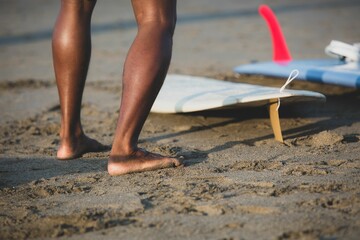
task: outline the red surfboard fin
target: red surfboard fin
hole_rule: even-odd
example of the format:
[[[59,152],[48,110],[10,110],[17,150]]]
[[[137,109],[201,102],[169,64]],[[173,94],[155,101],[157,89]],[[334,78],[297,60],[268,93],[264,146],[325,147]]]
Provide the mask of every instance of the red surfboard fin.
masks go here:
[[[279,63],[283,63],[290,62],[292,59],[291,55],[286,43],[286,40],[281,29],[281,27],[278,21],[276,16],[268,5],[260,5],[258,11],[259,9],[259,14],[263,17],[267,24],[271,35],[273,47],[273,61]]]

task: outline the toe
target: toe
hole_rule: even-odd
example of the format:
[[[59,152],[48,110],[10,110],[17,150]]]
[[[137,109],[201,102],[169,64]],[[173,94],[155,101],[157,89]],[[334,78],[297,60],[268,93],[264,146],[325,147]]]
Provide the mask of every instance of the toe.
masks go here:
[[[175,167],[178,167],[183,165],[183,158],[178,158],[180,159],[176,158],[173,158],[173,161],[172,161]]]

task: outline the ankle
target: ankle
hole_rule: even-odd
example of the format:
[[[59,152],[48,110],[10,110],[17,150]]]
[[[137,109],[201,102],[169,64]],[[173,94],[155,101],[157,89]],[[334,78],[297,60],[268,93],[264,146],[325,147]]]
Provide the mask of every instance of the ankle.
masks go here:
[[[136,146],[126,145],[120,144],[116,144],[114,143],[112,147],[110,155],[113,156],[127,156],[135,154],[138,150],[138,147]]]
[[[79,139],[85,136],[85,135],[81,127],[77,127],[73,129],[74,130],[67,128],[61,128],[60,131],[60,139],[63,140],[72,140]]]

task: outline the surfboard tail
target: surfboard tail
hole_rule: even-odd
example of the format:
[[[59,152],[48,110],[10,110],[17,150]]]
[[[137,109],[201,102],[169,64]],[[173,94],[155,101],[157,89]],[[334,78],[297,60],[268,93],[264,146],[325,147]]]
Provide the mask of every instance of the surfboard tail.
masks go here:
[[[279,63],[283,63],[290,62],[292,59],[290,52],[287,45],[286,40],[284,36],[280,25],[275,14],[269,6],[262,4],[264,5],[260,5],[258,10],[260,15],[261,15],[266,22],[272,39],[273,51],[273,61]]]

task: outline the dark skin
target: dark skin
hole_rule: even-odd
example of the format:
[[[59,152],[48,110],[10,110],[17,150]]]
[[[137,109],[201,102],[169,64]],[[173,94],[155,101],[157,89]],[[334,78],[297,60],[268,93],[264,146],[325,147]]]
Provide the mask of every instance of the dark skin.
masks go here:
[[[122,96],[118,121],[108,164],[108,171],[110,175],[117,175],[178,166],[182,163],[178,159],[160,155],[138,148],[137,144],[140,133],[154,101],[162,85],[170,63],[172,48],[172,38],[176,22],[176,0],[131,0],[138,27],[138,32],[132,45],[129,50],[124,66]],[[82,97],[91,54],[91,41],[90,30],[91,16],[96,3],[96,0],[62,0],[60,12],[54,28],[52,47],[54,67],[61,108],[61,123],[60,136],[61,142],[57,154],[57,159],[64,160],[81,157],[84,153],[104,151],[108,148],[97,141],[86,136],[82,128],[80,116]]]

